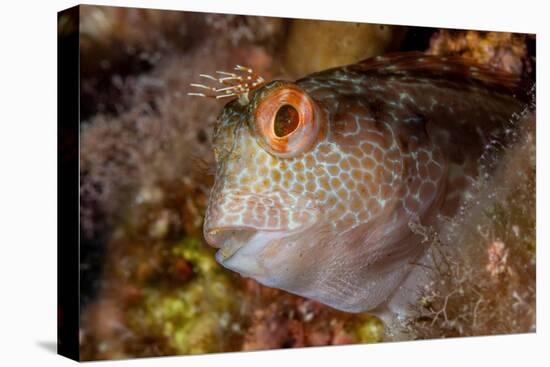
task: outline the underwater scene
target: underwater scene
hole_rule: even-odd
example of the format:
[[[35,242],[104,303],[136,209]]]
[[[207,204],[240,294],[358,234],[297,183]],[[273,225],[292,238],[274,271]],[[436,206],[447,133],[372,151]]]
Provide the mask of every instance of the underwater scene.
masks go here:
[[[536,172],[535,35],[484,31],[95,6],[80,6],[79,20],[68,15],[59,17],[59,35],[80,32],[80,351],[82,360],[96,360],[244,351],[536,332]]]

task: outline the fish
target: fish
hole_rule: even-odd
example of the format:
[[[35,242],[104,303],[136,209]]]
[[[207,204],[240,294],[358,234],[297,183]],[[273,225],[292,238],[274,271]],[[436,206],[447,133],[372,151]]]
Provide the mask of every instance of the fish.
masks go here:
[[[412,276],[431,248],[417,227],[439,229],[461,210],[474,193],[480,176],[490,175],[493,169],[486,157],[491,148],[511,145],[519,129],[511,122],[511,117],[525,109],[526,93],[519,78],[460,57],[446,57],[414,52],[382,55],[353,64],[317,72],[295,81],[276,80],[249,85],[239,94],[230,88],[233,99],[225,105],[216,123],[213,144],[216,166],[215,180],[210,194],[203,227],[205,240],[217,250],[216,259],[222,266],[269,287],[278,288],[319,302],[341,311],[383,313],[397,303],[401,311],[426,281],[425,277]]]

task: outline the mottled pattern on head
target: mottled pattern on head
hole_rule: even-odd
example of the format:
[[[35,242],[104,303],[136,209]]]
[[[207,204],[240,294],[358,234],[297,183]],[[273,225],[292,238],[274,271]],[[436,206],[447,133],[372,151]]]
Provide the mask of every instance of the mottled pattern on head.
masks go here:
[[[233,100],[224,108],[215,131],[214,147],[218,166],[204,225],[205,235],[209,243],[221,248],[216,257],[222,264],[247,276],[251,276],[263,283],[313,298],[343,310],[360,311],[376,307],[386,300],[405,275],[409,264],[424,251],[418,239],[410,230],[410,221],[432,224],[438,214],[452,215],[458,210],[478,172],[478,161],[487,142],[494,138],[509,116],[519,105],[508,93],[515,84],[513,79],[465,62],[430,56],[407,55],[379,58],[311,75],[294,83],[272,82],[250,93],[248,105]],[[285,155],[271,149],[257,121],[264,102],[285,88],[296,89],[314,108],[316,136],[295,155],[290,145],[281,145]]]

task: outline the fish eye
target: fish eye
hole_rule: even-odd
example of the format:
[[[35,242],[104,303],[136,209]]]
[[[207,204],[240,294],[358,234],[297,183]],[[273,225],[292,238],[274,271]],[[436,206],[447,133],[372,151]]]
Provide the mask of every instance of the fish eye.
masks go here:
[[[311,148],[314,142],[318,140],[321,134],[322,111],[306,93],[294,84],[283,84],[282,86],[275,88],[267,93],[258,104],[254,113],[254,129],[263,147],[272,154],[283,158],[295,156]]]

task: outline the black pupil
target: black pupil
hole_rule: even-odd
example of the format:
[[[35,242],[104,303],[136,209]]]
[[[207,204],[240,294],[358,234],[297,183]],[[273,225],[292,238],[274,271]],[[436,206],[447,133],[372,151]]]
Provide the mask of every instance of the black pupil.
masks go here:
[[[298,127],[299,121],[299,115],[297,110],[293,107],[289,105],[283,105],[277,112],[274,122],[274,132],[277,137],[283,137],[291,133]]]

